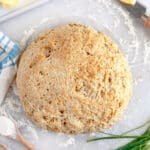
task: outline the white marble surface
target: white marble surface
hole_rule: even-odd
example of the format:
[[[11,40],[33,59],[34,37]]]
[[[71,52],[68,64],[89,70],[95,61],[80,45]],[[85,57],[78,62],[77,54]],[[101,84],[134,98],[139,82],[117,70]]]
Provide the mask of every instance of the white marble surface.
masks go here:
[[[81,22],[93,26],[97,29],[106,32],[116,40],[127,56],[130,64],[134,79],[135,79],[133,96],[128,108],[124,115],[122,120],[112,128],[111,127],[110,132],[114,132],[119,133],[140,124],[144,122],[150,118],[150,109],[149,111],[150,101],[149,99],[150,95],[150,84],[149,82],[150,78],[149,61],[144,59],[150,59],[150,54],[146,53],[146,48],[150,50],[150,45],[147,45],[145,41],[149,41],[150,30],[144,28],[140,20],[138,20],[129,16],[128,19],[124,19],[124,14],[125,16],[128,12],[124,10],[121,15],[114,7],[120,8],[119,4],[115,2],[112,6],[112,1],[108,0],[109,4],[108,7],[104,4],[106,0],[75,0],[77,1],[69,0],[53,0],[48,4],[12,19],[4,23],[0,24],[0,30],[19,43],[24,39],[24,36],[33,32],[33,27],[36,31],[32,34],[35,36],[40,30],[44,30],[49,27],[66,22],[75,21]],[[91,143],[90,144],[86,143],[86,138],[92,137],[92,135],[83,135],[73,136],[53,133],[51,132],[47,132],[31,125],[27,123],[20,128],[26,138],[35,146],[37,150],[81,150],[115,150],[113,149],[127,141],[125,140],[110,141]],[[0,143],[6,144],[13,150],[25,150],[22,146],[16,142],[12,140],[0,137]],[[8,114],[13,118],[14,118],[18,124],[18,120],[22,120],[27,119],[23,113],[22,110],[18,110],[18,112]],[[13,93],[11,88],[7,97],[6,102],[11,102],[11,98],[13,95],[12,102],[16,101],[19,104],[18,98]],[[132,46],[131,40],[138,42],[138,46]],[[34,127],[37,133],[37,137],[30,128]],[[10,108],[10,104],[5,105],[5,109]],[[149,0],[142,1],[146,3],[150,6]],[[121,37],[124,41],[125,39],[124,43],[121,43]],[[116,27],[115,27],[117,19],[118,23]],[[130,24],[132,27],[127,26]]]

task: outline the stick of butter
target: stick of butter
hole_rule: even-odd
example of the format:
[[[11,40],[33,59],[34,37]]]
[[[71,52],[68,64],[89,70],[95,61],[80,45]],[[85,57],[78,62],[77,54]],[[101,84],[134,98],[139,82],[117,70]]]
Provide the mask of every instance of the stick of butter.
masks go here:
[[[12,7],[16,5],[20,0],[0,0],[0,3],[2,3],[2,7],[7,8],[8,7]]]
[[[136,1],[137,0],[120,0],[120,2],[130,5],[135,5]]]

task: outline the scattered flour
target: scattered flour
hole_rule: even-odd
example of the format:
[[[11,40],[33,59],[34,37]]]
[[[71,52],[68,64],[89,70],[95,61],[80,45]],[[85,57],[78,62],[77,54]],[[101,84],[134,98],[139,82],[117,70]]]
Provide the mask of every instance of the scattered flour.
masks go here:
[[[144,63],[146,64],[150,64],[150,40],[146,40],[146,38],[144,42],[145,44],[145,52]]]
[[[0,116],[0,135],[4,136],[8,136],[15,137],[16,133],[15,124],[8,118],[4,116]]]
[[[88,14],[88,18],[92,20],[93,21],[97,21],[96,17],[94,15],[90,14],[89,16]]]
[[[12,120],[18,128],[26,128],[34,139],[37,140],[38,138],[38,136],[35,129],[34,128],[32,123],[27,119],[23,117],[22,118],[20,114],[23,113],[23,110],[20,103],[18,98],[15,92],[10,88],[10,89],[7,96],[5,100],[5,103],[0,106],[0,114],[1,116],[5,116]],[[13,84],[13,89],[17,90],[16,89],[16,84]],[[0,126],[2,125],[0,122]],[[1,127],[0,130],[1,132]],[[0,121],[1,123],[1,119]]]
[[[67,140],[62,143],[59,143],[59,146],[62,147],[67,147],[71,145],[74,145],[75,143],[75,138],[73,137],[69,137]]]
[[[44,24],[48,22],[50,18],[48,17],[46,17],[42,19],[38,24],[39,25],[35,25],[31,27],[27,30],[24,31],[24,33],[23,37],[20,42],[20,45],[23,50],[28,44],[28,40],[29,42],[30,38],[34,33],[36,29],[37,29]]]
[[[40,139],[39,138],[36,131],[33,127],[29,126],[28,125],[27,131],[28,129],[29,134],[31,134],[34,139],[36,140]]]
[[[40,25],[41,25],[49,21],[49,17],[46,17],[41,20]]]
[[[35,30],[36,29],[32,28],[28,30],[25,30],[24,33],[23,38],[20,42],[20,45],[23,50],[25,48],[30,37],[31,37]]]

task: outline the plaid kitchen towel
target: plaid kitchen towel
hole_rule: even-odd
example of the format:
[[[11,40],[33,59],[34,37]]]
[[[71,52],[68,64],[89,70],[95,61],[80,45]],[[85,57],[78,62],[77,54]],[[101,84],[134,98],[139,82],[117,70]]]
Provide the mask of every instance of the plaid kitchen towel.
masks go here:
[[[12,41],[6,36],[1,32],[0,33],[0,104],[2,103],[4,98],[11,83],[15,75],[17,70],[16,63],[18,58],[19,52],[19,48],[18,44],[17,44]]]

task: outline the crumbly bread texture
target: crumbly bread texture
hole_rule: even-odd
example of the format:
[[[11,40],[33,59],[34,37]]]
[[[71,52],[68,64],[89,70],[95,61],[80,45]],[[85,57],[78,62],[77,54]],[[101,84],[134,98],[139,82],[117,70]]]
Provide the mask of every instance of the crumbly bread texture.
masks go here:
[[[21,101],[26,114],[38,125],[48,130],[72,134],[96,132],[109,127],[121,118],[123,111],[126,107],[130,98],[132,89],[132,83],[131,74],[126,60],[124,56],[113,41],[103,33],[97,31],[90,27],[75,23],[73,24],[68,24],[56,27],[47,31],[47,32],[41,34],[36,38],[24,52],[21,57],[17,74],[17,84]]]

